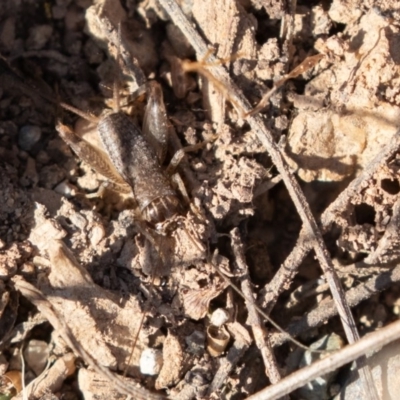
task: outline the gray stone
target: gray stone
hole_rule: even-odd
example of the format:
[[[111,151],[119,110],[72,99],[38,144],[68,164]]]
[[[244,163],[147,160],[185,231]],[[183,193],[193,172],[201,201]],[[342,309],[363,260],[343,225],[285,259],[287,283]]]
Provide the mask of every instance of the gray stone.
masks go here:
[[[41,130],[38,126],[30,125],[25,125],[20,129],[18,138],[18,142],[19,146],[22,150],[29,151],[30,151],[35,144],[41,139],[41,134],[42,134]]]

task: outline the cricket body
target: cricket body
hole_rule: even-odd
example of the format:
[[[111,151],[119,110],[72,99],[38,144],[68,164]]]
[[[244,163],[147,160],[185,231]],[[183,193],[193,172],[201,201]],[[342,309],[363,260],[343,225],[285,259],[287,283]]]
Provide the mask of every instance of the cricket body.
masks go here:
[[[153,224],[164,221],[177,213],[181,204],[177,196],[161,166],[155,151],[144,137],[135,123],[125,114],[125,113],[119,112],[108,112],[100,118],[97,129],[105,150],[114,166],[121,176],[131,186],[143,218]]]
[[[155,82],[147,83],[148,102],[144,119],[143,133],[127,114],[119,110],[118,103],[115,110],[106,110],[100,117],[96,117],[80,115],[96,123],[98,132],[106,154],[88,145],[86,141],[77,137],[68,127],[59,123],[57,129],[64,140],[81,159],[89,163],[96,171],[121,187],[125,182],[132,190],[142,216],[145,220],[154,225],[170,218],[180,211],[180,202],[178,197],[161,165],[165,157],[168,131],[166,114],[160,86]],[[72,106],[64,107],[76,113]]]

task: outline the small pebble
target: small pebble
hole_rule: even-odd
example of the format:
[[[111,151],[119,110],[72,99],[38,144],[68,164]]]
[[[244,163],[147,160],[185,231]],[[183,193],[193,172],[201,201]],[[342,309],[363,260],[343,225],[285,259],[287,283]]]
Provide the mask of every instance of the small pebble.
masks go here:
[[[6,281],[12,277],[17,273],[18,268],[17,264],[15,260],[7,260],[6,264],[5,262],[0,263],[0,279],[4,281]],[[11,240],[7,240],[8,244],[12,241],[12,237]]]
[[[84,215],[81,214],[77,212],[73,212],[69,213],[69,219],[72,224],[81,230],[84,230],[86,227],[88,223],[88,222]]]
[[[91,231],[89,235],[92,246],[96,247],[105,236],[105,231],[103,226],[101,225],[95,225]]]
[[[17,135],[18,129],[16,125],[11,121],[4,121],[0,122],[0,135],[7,135],[11,137],[13,137]]]
[[[18,138],[18,142],[19,146],[22,150],[29,151],[32,149],[32,148],[41,138],[42,133],[40,128],[38,126],[30,125],[25,125],[20,129]]]
[[[34,371],[37,376],[40,375],[46,366],[49,356],[49,348],[47,343],[43,341],[33,339],[29,341],[27,346],[24,350],[24,354],[25,360],[29,367]]]
[[[161,369],[163,363],[163,359],[161,350],[147,348],[142,352],[139,363],[140,367],[140,372],[145,375],[153,376],[158,375]]]
[[[328,373],[308,383],[299,389],[298,388],[299,397],[305,400],[325,400],[332,397],[329,396],[329,389],[338,372],[337,370]],[[334,333],[326,335],[310,345],[310,349],[315,350],[320,350],[335,351],[341,349],[344,345],[344,343],[340,336]],[[310,365],[314,362],[324,357],[323,353],[310,352],[310,350],[305,350],[298,367],[299,369]]]
[[[92,0],[75,0],[76,5],[84,9],[85,9],[89,8],[92,4]]]
[[[90,40],[87,40],[84,46],[84,52],[87,59],[90,64],[101,64],[104,58],[104,54],[103,52],[96,44],[93,40],[89,39]]]
[[[26,47],[35,50],[39,50],[43,48],[51,37],[53,33],[53,28],[49,25],[36,25],[29,30],[29,36]]]
[[[229,320],[229,314],[225,309],[219,308],[212,313],[210,320],[210,323],[215,326],[217,327],[221,327],[224,324]]]
[[[205,346],[205,340],[206,338],[204,332],[198,331],[194,331],[193,333],[185,338],[185,341],[188,347],[188,351],[193,354],[200,354],[204,352]]]
[[[66,181],[62,181],[64,182],[59,183],[54,189],[55,192],[64,196],[68,198],[70,198],[76,195],[77,191],[75,186]]]
[[[25,277],[29,277],[33,278],[35,275],[36,270],[34,264],[31,262],[25,262],[27,263],[23,263],[19,268],[19,273]]]
[[[22,160],[26,161],[29,157],[29,153],[28,153],[25,151],[21,150],[18,154],[19,158]]]
[[[8,109],[10,107],[11,101],[11,97],[7,97],[9,98],[6,98],[0,101],[0,109]]]
[[[74,7],[70,7],[67,11],[65,18],[65,26],[67,31],[72,32],[72,31],[76,32],[82,29],[84,25],[85,18],[85,14],[83,13],[81,9]]]

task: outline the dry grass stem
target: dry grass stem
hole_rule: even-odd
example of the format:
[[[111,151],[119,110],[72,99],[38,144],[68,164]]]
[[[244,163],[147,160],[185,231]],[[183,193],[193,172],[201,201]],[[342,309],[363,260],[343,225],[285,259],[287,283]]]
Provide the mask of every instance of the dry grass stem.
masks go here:
[[[400,320],[364,337],[357,342],[349,345],[333,354],[329,355],[325,358],[310,365],[284,378],[277,384],[269,387],[253,395],[248,397],[248,400],[271,400],[278,399],[285,395],[289,394],[298,388],[315,379],[346,364],[355,360],[364,354],[379,350],[384,346],[400,338]]]

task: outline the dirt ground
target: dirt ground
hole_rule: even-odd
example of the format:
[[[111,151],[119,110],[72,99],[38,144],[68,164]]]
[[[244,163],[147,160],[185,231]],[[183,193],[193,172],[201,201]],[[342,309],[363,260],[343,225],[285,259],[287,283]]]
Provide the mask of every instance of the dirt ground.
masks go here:
[[[187,25],[167,8],[171,1],[2,0],[0,11],[0,158],[0,399],[23,398],[22,386],[30,399],[107,399],[111,398],[244,399],[314,361],[321,354],[300,348],[294,339],[315,349],[339,350],[349,341],[331,294],[332,285],[319,254],[324,253],[349,303],[361,338],[396,320],[400,312],[400,153],[400,9],[397,1],[325,0],[321,1],[201,0],[179,1]],[[180,204],[178,212],[157,224],[146,220],[139,192],[151,186],[155,178],[146,163],[130,168],[140,176],[135,185],[113,169],[95,129],[107,109],[116,109],[117,105],[144,131],[167,131],[166,157],[160,166]],[[291,393],[292,399],[364,398],[356,375],[349,364]],[[396,399],[400,383],[387,378],[399,374],[398,344],[369,357],[369,362],[379,398]],[[143,89],[150,80],[161,84],[166,110]],[[306,200],[302,206],[291,187],[290,177],[296,176]],[[72,148],[60,136],[60,124],[74,132]],[[174,170],[167,166],[182,147],[185,157]],[[327,251],[318,252],[318,232],[322,232]],[[318,224],[306,225],[310,208]],[[210,52],[198,53],[204,41]],[[282,328],[271,326],[266,313]],[[263,105],[250,112],[267,93]]]

